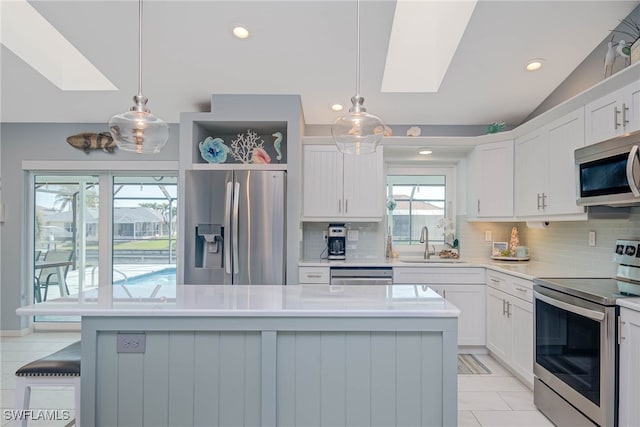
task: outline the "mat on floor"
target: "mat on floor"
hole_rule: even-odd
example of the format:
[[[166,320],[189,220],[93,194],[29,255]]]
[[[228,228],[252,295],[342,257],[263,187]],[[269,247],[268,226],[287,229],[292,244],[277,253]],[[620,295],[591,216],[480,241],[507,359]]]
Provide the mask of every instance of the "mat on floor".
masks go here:
[[[458,374],[491,374],[491,371],[472,354],[458,354]]]

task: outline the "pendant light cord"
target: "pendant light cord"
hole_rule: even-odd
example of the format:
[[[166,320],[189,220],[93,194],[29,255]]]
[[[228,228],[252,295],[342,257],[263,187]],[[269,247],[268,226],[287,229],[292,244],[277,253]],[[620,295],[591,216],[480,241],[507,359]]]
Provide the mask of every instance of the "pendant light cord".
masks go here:
[[[138,49],[139,47],[138,56],[138,95],[142,97],[142,28],[143,4],[142,0],[139,0],[139,32]]]
[[[357,32],[356,39],[356,97],[360,97],[360,0],[356,0],[357,23],[356,32]]]

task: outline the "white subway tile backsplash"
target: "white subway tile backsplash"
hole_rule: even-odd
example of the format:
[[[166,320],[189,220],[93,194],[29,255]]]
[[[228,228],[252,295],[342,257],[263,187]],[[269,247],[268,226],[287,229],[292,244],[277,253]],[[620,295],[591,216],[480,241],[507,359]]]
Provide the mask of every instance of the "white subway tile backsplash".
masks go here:
[[[385,235],[383,223],[346,223],[347,231],[357,231],[351,235],[357,234],[357,240],[346,240],[346,253],[347,259],[384,259],[384,243]],[[323,238],[323,232],[327,230],[329,223],[323,223],[307,222],[303,224],[303,259],[307,260],[322,259],[326,259],[327,255],[326,248],[326,242]]]
[[[586,221],[551,222],[546,229],[528,228],[525,222],[503,223],[477,222],[468,222],[465,216],[458,216],[456,226],[461,256],[465,258],[488,257],[491,252],[492,242],[509,242],[512,226],[518,227],[521,246],[529,246],[532,260],[549,263],[568,265],[607,277],[615,275],[616,266],[611,260],[616,239],[623,238],[640,237],[640,209],[632,209],[629,219],[598,219]],[[384,258],[385,230],[384,223],[346,223],[347,229],[358,231],[358,241],[347,241],[347,259],[380,259]],[[308,259],[326,258],[326,243],[323,239],[323,232],[328,228],[328,223],[303,223],[303,258]],[[588,246],[588,235],[591,230],[596,232],[596,246]],[[484,241],[486,231],[491,231],[493,241]]]

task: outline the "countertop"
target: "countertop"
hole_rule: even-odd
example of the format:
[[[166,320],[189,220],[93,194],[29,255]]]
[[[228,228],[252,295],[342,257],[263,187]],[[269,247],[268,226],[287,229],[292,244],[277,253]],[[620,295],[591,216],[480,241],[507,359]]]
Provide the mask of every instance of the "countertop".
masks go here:
[[[631,309],[640,312],[640,298],[621,298],[616,301],[616,304],[619,306]]]
[[[595,271],[586,270],[582,267],[564,264],[557,264],[534,261],[501,261],[488,258],[462,258],[453,262],[432,257],[429,262],[415,262],[420,257],[408,257],[412,262],[403,261],[404,257],[391,259],[354,259],[342,261],[314,260],[300,260],[299,267],[331,267],[338,266],[361,267],[407,267],[420,268],[435,267],[440,268],[445,267],[462,268],[479,267],[516,276],[529,280],[536,278],[549,278],[554,277],[559,278],[608,277]]]
[[[115,285],[87,291],[79,296],[72,296],[23,307],[15,311],[19,315],[107,316],[111,317],[132,316],[165,317],[178,316],[237,317],[459,317],[460,311],[429,288],[415,285],[375,286],[347,286],[307,285],[274,286],[220,285],[185,285],[181,286],[167,285],[138,285],[134,286]]]

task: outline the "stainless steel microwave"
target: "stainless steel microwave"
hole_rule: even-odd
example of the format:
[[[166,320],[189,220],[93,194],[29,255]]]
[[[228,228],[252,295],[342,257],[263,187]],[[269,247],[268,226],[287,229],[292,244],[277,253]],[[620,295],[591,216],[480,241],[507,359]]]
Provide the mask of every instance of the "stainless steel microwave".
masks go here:
[[[595,206],[599,205],[612,206],[621,206],[640,205],[640,131],[577,149],[575,153],[577,204],[581,206]]]

